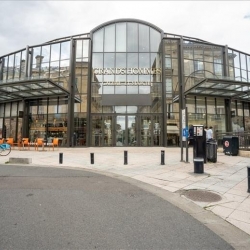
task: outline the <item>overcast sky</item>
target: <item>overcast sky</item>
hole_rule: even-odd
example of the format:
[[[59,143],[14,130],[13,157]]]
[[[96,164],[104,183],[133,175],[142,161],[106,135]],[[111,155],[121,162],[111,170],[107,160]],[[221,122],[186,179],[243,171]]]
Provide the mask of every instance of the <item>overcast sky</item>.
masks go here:
[[[1,1],[0,2],[1,17],[0,28],[0,56],[7,54],[26,47],[28,45],[34,45],[43,43],[57,38],[89,32],[98,25],[111,20],[122,18],[133,18],[143,20],[151,23],[164,30],[164,32],[199,38],[214,43],[228,46],[250,54],[250,5],[249,1]]]

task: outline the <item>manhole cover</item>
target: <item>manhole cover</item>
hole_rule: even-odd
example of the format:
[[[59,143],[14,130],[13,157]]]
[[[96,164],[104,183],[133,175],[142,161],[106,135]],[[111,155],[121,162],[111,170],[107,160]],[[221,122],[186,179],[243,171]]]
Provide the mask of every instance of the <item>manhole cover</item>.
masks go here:
[[[185,197],[186,197],[194,201],[207,202],[216,202],[221,200],[222,199],[220,195],[213,193],[209,191],[201,190],[187,190],[182,193]]]

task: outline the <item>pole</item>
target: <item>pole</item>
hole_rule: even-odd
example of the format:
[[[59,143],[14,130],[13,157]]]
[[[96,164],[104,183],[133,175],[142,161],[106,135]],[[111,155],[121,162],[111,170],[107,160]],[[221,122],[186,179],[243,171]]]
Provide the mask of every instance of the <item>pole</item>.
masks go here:
[[[188,135],[186,135],[186,163],[190,162],[189,161],[189,155],[188,152],[189,154],[188,149]],[[188,128],[188,107],[185,108],[186,118],[186,128]],[[188,131],[185,132],[188,133]]]
[[[59,164],[62,164],[63,162],[63,153],[59,153]]]
[[[127,165],[128,163],[128,152],[126,151],[124,151],[124,165]]]
[[[161,165],[165,165],[165,152],[163,149],[161,152]]]
[[[94,153],[90,153],[91,164],[94,164]]]

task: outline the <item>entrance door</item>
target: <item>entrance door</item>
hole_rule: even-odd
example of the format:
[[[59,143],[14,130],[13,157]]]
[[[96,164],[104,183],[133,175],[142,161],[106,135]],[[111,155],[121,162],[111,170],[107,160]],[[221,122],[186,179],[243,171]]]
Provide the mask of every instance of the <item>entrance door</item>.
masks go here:
[[[117,116],[116,119],[116,126],[115,124],[116,132],[115,130],[116,136],[115,135],[116,140],[116,146],[137,146],[137,131],[136,116],[127,116],[123,115],[125,116]]]

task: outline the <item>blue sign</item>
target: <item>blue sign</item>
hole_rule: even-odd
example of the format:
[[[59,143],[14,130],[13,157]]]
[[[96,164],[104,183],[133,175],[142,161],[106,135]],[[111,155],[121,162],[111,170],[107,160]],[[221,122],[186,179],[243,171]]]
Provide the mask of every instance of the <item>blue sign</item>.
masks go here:
[[[188,128],[183,128],[182,131],[182,136],[188,138]]]

